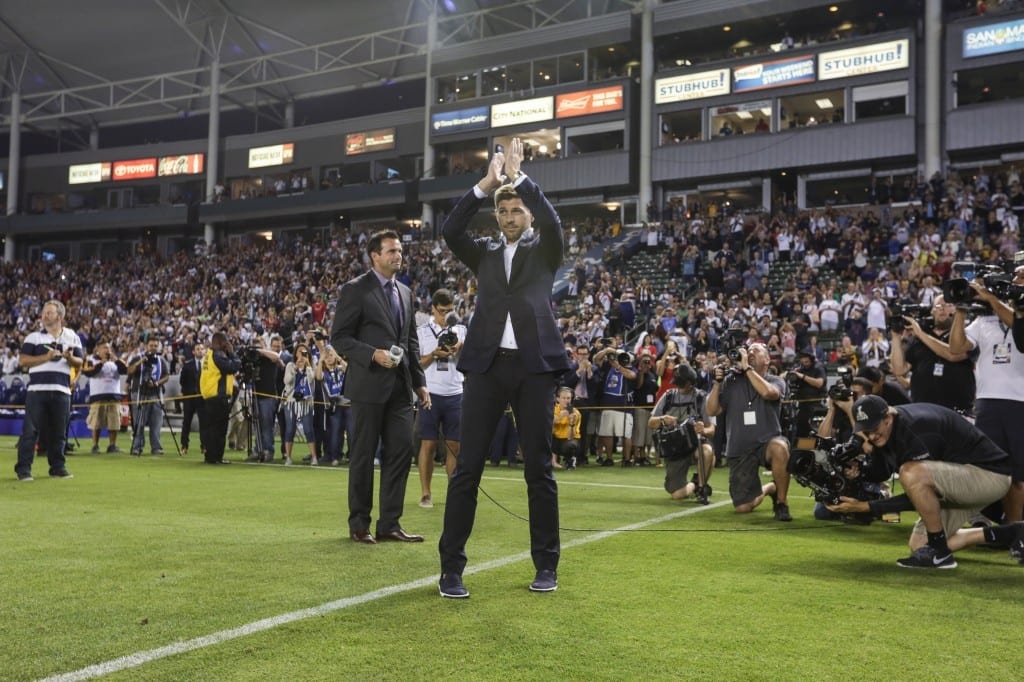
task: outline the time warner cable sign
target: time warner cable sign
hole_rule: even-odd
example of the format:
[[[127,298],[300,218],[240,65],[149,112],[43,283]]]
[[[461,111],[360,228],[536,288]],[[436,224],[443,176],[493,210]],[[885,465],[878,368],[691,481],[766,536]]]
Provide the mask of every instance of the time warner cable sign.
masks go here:
[[[472,108],[432,114],[431,128],[434,134],[443,134],[487,128],[489,124],[489,106],[481,106]]]
[[[909,39],[903,39],[894,41],[873,44],[835,51],[823,52],[818,55],[819,72],[818,76],[819,80],[834,79],[907,68],[909,67]]]
[[[806,56],[752,64],[733,69],[734,92],[740,92],[787,86],[804,83],[815,82],[815,62],[813,56]]]
[[[963,57],[967,58],[1013,51],[1024,49],[1024,17],[1015,20],[991,24],[965,30],[963,34]]]

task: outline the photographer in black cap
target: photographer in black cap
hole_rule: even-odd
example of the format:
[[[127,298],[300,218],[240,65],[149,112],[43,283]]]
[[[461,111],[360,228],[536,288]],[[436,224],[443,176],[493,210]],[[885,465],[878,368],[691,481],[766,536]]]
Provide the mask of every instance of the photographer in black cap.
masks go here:
[[[851,477],[862,476],[869,481],[882,482],[897,472],[905,493],[891,498],[866,502],[842,496],[840,504],[827,506],[832,511],[842,513],[886,513],[915,510],[920,517],[913,529],[909,543],[912,555],[896,562],[901,568],[952,569],[958,567],[952,551],[984,542],[1014,542],[1015,547],[1024,541],[1024,524],[965,529],[964,525],[985,506],[1003,497],[1010,488],[1010,460],[1008,455],[972,424],[954,411],[938,405],[919,403],[891,407],[880,395],[859,398],[853,405],[854,430],[865,439],[864,450],[870,455],[861,468],[847,472]]]

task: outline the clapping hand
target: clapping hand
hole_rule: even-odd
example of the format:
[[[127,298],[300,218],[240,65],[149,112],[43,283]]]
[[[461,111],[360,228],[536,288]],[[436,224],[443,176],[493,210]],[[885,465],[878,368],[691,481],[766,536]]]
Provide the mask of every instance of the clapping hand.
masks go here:
[[[504,165],[505,175],[508,181],[513,181],[520,171],[520,167],[523,159],[523,144],[520,138],[514,137],[509,146],[508,154],[505,159]]]

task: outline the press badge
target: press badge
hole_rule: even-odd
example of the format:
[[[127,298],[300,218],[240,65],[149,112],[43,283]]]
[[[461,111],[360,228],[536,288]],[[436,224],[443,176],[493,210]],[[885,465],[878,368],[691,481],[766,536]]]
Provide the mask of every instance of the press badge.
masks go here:
[[[756,411],[746,411],[743,413],[744,425],[749,426],[756,425]]]
[[[936,363],[933,368],[933,376],[938,377],[942,377],[944,374],[944,363]]]
[[[993,348],[993,364],[1007,364],[1011,362],[1010,347],[1010,343],[996,343]]]

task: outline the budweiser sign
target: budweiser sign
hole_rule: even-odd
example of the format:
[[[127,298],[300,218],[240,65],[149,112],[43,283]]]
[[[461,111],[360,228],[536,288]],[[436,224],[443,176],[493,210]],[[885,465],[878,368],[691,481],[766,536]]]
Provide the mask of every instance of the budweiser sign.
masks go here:
[[[112,165],[112,179],[115,181],[121,181],[156,177],[157,173],[157,158],[148,158],[146,159],[140,159],[124,161],[115,161]]]
[[[556,118],[563,118],[587,115],[606,112],[623,110],[623,86],[619,86],[590,90],[559,95],[556,99]]]

